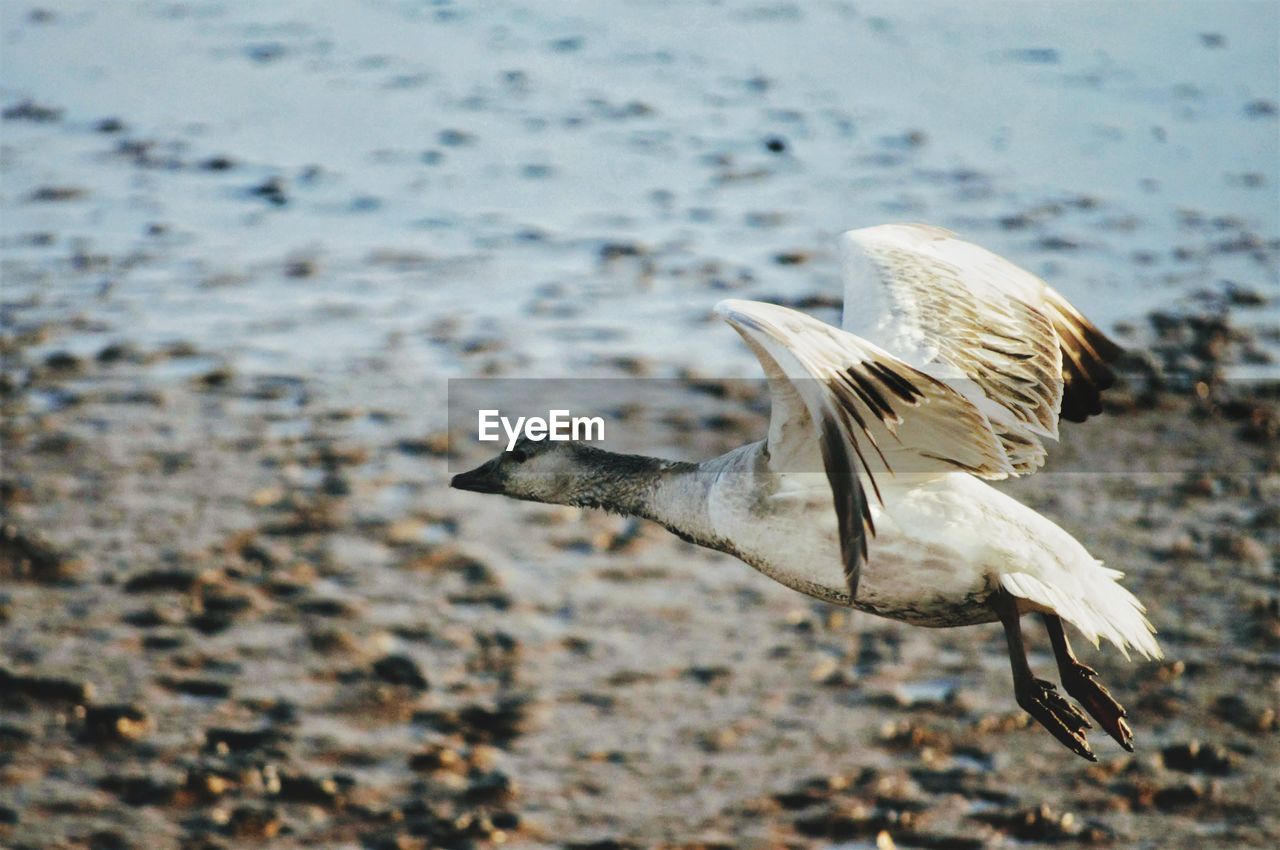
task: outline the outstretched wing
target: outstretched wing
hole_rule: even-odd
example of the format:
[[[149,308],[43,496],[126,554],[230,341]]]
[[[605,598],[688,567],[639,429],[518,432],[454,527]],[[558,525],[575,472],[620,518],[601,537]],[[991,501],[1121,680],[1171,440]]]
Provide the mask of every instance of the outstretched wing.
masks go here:
[[[1000,478],[1014,471],[984,415],[968,400],[946,384],[914,368],[867,341],[794,310],[760,302],[729,300],[718,303],[715,311],[738,331],[754,352],[770,380],[773,403],[768,444],[771,470],[789,471],[779,459],[803,458],[816,441],[833,495],[841,541],[841,554],[851,594],[856,593],[860,568],[867,556],[867,538],[875,532],[869,502],[863,486],[864,476],[879,499],[876,475],[888,473],[935,473],[963,471]]]
[[[1108,364],[1120,356],[1121,350],[1043,281],[999,256],[939,228],[915,224],[894,224],[849,231],[841,238],[841,261],[845,285],[843,327],[894,351],[911,364],[947,381],[977,404],[988,417],[1017,473],[1030,472],[1043,463],[1045,453],[1041,437],[1057,438],[1059,417],[1078,422],[1101,411],[1100,393],[1115,382]]]

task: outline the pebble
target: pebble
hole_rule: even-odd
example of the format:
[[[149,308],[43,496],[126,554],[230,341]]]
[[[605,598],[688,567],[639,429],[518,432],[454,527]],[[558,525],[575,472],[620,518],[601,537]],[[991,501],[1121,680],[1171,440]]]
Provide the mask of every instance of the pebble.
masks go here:
[[[358,609],[353,605],[345,600],[334,598],[313,598],[301,598],[296,604],[297,609],[302,613],[318,617],[341,619],[351,619],[357,615]]]
[[[1227,533],[1213,536],[1211,543],[1211,547],[1215,554],[1226,556],[1239,561],[1255,570],[1262,571],[1270,566],[1272,559],[1272,554],[1261,542],[1254,538],[1235,533]]]
[[[193,589],[199,577],[195,571],[186,569],[156,569],[135,574],[126,581],[124,587],[125,592],[134,594],[164,592],[188,592]]]
[[[88,850],[130,850],[134,846],[122,833],[112,830],[99,830],[90,834],[86,840]]]
[[[1072,812],[1059,812],[1044,804],[1037,807],[1009,812],[980,813],[974,817],[1005,832],[1020,841],[1035,842],[1059,842],[1075,840],[1081,836],[1083,826]]]
[[[58,121],[63,116],[63,109],[44,105],[31,100],[24,100],[4,109],[0,116],[7,121],[29,121],[37,123],[50,123]]]
[[[126,805],[138,807],[143,806],[164,806],[172,802],[177,792],[177,787],[169,781],[149,774],[111,774],[99,780],[98,785],[104,790],[116,795]]]
[[[435,457],[447,457],[449,450],[449,441],[447,431],[418,438],[408,438],[400,440],[396,445],[397,450],[405,454]]]
[[[795,830],[804,836],[838,842],[846,842],[858,838],[870,837],[893,825],[887,817],[877,815],[864,806],[850,806],[846,804],[831,804],[818,813],[799,815],[793,823]]]
[[[198,697],[225,699],[230,697],[232,690],[231,684],[223,681],[199,678],[161,677],[156,681],[164,687],[174,692]]]
[[[7,723],[0,723],[0,751],[7,752],[15,752],[31,743],[34,737],[31,732],[21,727]]]
[[[398,686],[402,686],[417,691],[424,691],[428,689],[428,681],[421,671],[417,663],[406,655],[388,655],[374,662],[371,669],[374,677],[386,683]]]
[[[237,785],[233,778],[218,770],[202,768],[194,768],[188,772],[183,787],[184,792],[200,802],[210,802],[234,790]]]
[[[247,730],[217,727],[208,729],[204,733],[205,740],[204,747],[206,752],[229,753],[271,752],[290,738],[289,734],[274,727]]]
[[[340,783],[336,778],[330,777],[319,778],[291,772],[282,772],[279,777],[279,797],[286,802],[303,803],[329,808],[342,808],[346,803],[344,786],[352,784],[348,782]]]
[[[850,685],[853,681],[841,661],[830,657],[826,657],[821,660],[810,670],[809,677],[811,681],[826,686],[838,687]]]
[[[337,628],[319,628],[308,631],[308,645],[315,651],[326,655],[341,656],[352,655],[360,651],[360,641],[348,630]]]
[[[685,669],[683,675],[707,686],[725,683],[732,675],[732,669],[723,665],[712,665],[710,666],[693,666]]]
[[[1277,712],[1273,707],[1267,706],[1259,708],[1253,706],[1243,697],[1237,694],[1225,694],[1218,697],[1214,704],[1214,714],[1241,729],[1250,732],[1272,732],[1280,730],[1280,725],[1277,721]]]
[[[73,373],[81,371],[85,365],[83,359],[69,352],[60,351],[52,353],[45,358],[44,364],[46,368],[52,371],[62,373]]]
[[[423,724],[449,734],[459,734],[469,743],[490,743],[505,745],[524,733],[531,719],[533,700],[527,696],[509,696],[499,698],[493,705],[475,704],[465,706],[457,710],[441,710],[433,709],[417,712],[413,718],[414,722]]]
[[[231,548],[245,561],[255,564],[264,569],[271,570],[283,566],[291,559],[291,553],[289,549],[273,541],[262,538],[250,533],[233,544]]]
[[[496,805],[510,802],[516,797],[517,789],[515,784],[508,775],[496,770],[485,773],[480,773],[469,777],[467,786],[462,795],[462,799],[465,803],[473,805]]]
[[[1162,811],[1170,812],[1183,810],[1194,807],[1206,799],[1206,791],[1200,783],[1194,781],[1165,787],[1157,790],[1152,798],[1153,805]]]
[[[446,147],[460,147],[469,146],[475,144],[477,140],[475,135],[458,129],[447,129],[440,132],[438,136],[438,140],[440,144]]]
[[[164,634],[162,635],[153,634],[147,635],[143,638],[143,645],[144,649],[161,652],[171,651],[180,648],[186,644],[186,637],[180,634]]]
[[[84,704],[93,700],[94,688],[91,683],[53,676],[18,674],[0,666],[0,697],[7,695],[20,695],[39,702]]]
[[[224,367],[219,367],[206,372],[197,378],[196,383],[200,388],[211,390],[226,386],[234,379],[234,373],[231,369]]]
[[[1280,113],[1280,109],[1275,101],[1264,99],[1256,99],[1247,103],[1244,109],[1246,115],[1253,117],[1273,117]]]
[[[954,747],[953,738],[945,732],[927,727],[915,721],[905,719],[884,724],[880,732],[880,741],[886,748],[901,752],[910,752],[926,748],[945,753],[951,752]]]
[[[80,200],[88,196],[88,190],[81,187],[71,186],[42,186],[32,191],[27,197],[28,201],[38,203],[56,203]]]
[[[312,277],[316,274],[318,267],[315,261],[308,259],[295,259],[287,262],[283,270],[283,274],[287,277],[295,279],[303,279]]]
[[[0,581],[31,581],[43,584],[61,584],[74,581],[84,573],[86,565],[82,560],[75,558],[55,545],[40,533],[32,529],[23,528],[11,522],[5,522],[0,527]]]
[[[1203,744],[1194,740],[1189,742],[1165,747],[1161,752],[1162,764],[1167,768],[1184,772],[1201,773],[1218,776],[1224,776],[1232,773],[1238,758],[1221,746],[1214,744]]]
[[[200,168],[207,171],[216,172],[221,172],[228,171],[234,168],[236,164],[234,160],[229,157],[220,155],[211,157],[205,160],[200,164]]]
[[[284,823],[277,809],[273,807],[264,807],[244,805],[234,809],[227,820],[225,832],[230,836],[239,839],[257,841],[272,839],[279,834]]]
[[[152,719],[142,707],[129,704],[89,706],[84,711],[83,721],[84,725],[83,732],[85,739],[94,743],[107,744],[134,742],[140,740],[153,729]]]
[[[272,177],[253,187],[247,191],[250,196],[259,198],[274,206],[281,207],[287,205],[289,201],[283,180],[277,177]]]
[[[467,761],[462,752],[457,749],[441,744],[429,744],[422,750],[409,757],[408,764],[412,770],[423,772],[446,772],[461,773],[467,769]]]

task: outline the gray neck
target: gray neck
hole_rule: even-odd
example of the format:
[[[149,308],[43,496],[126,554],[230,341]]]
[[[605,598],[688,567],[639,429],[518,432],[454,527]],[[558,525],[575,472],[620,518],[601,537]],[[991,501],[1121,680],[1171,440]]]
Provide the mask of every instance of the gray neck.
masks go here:
[[[715,472],[697,464],[635,455],[623,455],[583,446],[581,459],[594,470],[593,476],[567,502],[575,506],[604,509],[611,512],[648,519],[659,523],[683,538],[704,545],[715,545],[707,510],[707,496],[716,476]]]

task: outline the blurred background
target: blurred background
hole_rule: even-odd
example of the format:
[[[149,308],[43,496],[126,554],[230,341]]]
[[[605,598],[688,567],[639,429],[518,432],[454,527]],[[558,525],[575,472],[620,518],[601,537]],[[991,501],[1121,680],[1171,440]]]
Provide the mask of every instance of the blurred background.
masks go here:
[[[1280,839],[1280,480],[1275,451],[1280,422],[1280,6],[1273,2],[409,2],[1,2],[0,7],[0,451],[0,845],[19,847],[879,847],[976,848],[1025,841],[1108,846],[1275,846]],[[1039,274],[1130,350],[1106,416],[1069,431],[1045,473],[1006,488],[1074,532],[1148,603],[1169,661],[1131,666],[1113,652],[1086,653],[1130,711],[1139,747],[1133,757],[1097,739],[1098,766],[1075,759],[1016,710],[999,628],[928,632],[812,603],[733,561],[627,519],[448,491],[450,379],[658,378],[673,409],[644,426],[663,453],[693,458],[764,435],[756,360],[710,311],[721,297],[770,299],[835,321],[842,298],[833,240],[845,228],[921,220],[949,228]],[[1047,674],[1052,656],[1041,642],[1031,661]]]

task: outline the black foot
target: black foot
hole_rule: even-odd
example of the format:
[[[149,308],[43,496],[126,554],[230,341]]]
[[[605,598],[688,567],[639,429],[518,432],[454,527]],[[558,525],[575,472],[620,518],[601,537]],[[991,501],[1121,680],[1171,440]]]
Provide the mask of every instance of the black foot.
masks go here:
[[[1088,720],[1079,710],[1060,695],[1053,684],[1042,679],[1031,678],[1027,687],[1018,689],[1017,698],[1018,704],[1062,743],[1078,755],[1094,762],[1098,761],[1088,744],[1084,731],[1093,727]]]
[[[1106,687],[1096,681],[1097,671],[1077,662],[1062,672],[1062,683],[1066,692],[1080,702],[1088,713],[1098,722],[1101,727],[1127,751],[1134,752],[1132,731],[1125,719],[1127,713],[1123,706],[1114,699]]]

